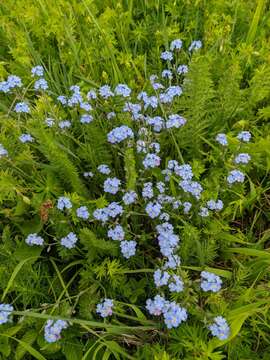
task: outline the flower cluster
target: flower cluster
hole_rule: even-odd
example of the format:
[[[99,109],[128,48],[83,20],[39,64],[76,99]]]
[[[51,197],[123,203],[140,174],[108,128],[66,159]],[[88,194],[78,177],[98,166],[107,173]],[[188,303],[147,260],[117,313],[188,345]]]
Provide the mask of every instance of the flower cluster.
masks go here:
[[[57,206],[57,207],[59,210],[70,209],[72,208],[72,204],[69,198],[65,197],[61,197],[58,199]]]
[[[230,333],[230,329],[227,322],[222,316],[219,316],[214,318],[214,323],[209,326],[209,330],[211,331],[212,335],[217,337],[217,338],[221,340],[225,340],[229,337]]]
[[[59,136],[67,136],[71,127],[91,125],[94,121],[94,113],[90,112],[103,101],[107,131],[107,140],[110,146],[116,145],[119,162],[126,161],[126,149],[134,151],[136,182],[132,185],[127,181],[129,164],[125,164],[122,171],[102,163],[94,169],[86,167],[81,173],[85,178],[81,181],[93,183],[96,177],[103,188],[103,193],[100,199],[93,199],[85,206],[75,207],[77,195],[72,195],[72,200],[65,196],[58,197],[56,206],[62,213],[57,212],[60,218],[71,216],[67,223],[73,223],[75,229],[82,224],[91,227],[94,222],[99,221],[98,230],[107,234],[108,241],[119,241],[119,246],[123,259],[128,259],[141,251],[145,243],[140,231],[134,232],[132,219],[139,216],[145,219],[143,226],[153,230],[159,264],[155,268],[153,277],[157,293],[161,291],[174,299],[178,299],[178,293],[184,292],[184,282],[180,275],[181,260],[179,254],[181,227],[174,226],[174,220],[180,216],[186,221],[199,214],[199,221],[207,222],[206,216],[219,216],[216,212],[221,211],[225,205],[216,193],[209,199],[207,183],[196,167],[196,163],[185,163],[180,153],[178,160],[163,157],[162,136],[168,137],[176,133],[180,139],[182,128],[188,121],[182,115],[175,113],[165,113],[172,108],[172,103],[183,94],[182,83],[189,80],[183,78],[188,71],[188,66],[177,61],[171,64],[180,55],[185,44],[179,39],[172,41],[168,50],[162,52],[160,56],[167,68],[162,70],[161,77],[151,74],[147,87],[136,96],[127,84],[119,84],[112,88],[107,84],[103,85],[98,89],[90,89],[85,96],[79,85],[72,85],[65,95],[57,96],[58,105],[69,111],[71,107],[78,116],[77,124],[71,120],[56,120],[46,117],[44,126],[46,131],[52,131],[57,123]],[[158,294],[153,299],[146,300],[146,307],[151,315],[162,316],[168,329],[177,327],[188,318],[187,310],[175,301],[171,301]],[[45,337],[48,342],[56,342],[60,337],[61,331],[69,326],[65,320],[48,320],[45,327]],[[200,287],[205,292],[217,292],[221,289],[222,281],[220,277],[207,271],[202,271]],[[227,338],[230,330],[225,318],[217,316],[209,328],[213,335],[221,339]],[[48,90],[47,81],[43,78],[44,68],[38,65],[32,69],[32,76],[37,78],[33,87],[38,90]],[[106,299],[97,305],[96,312],[103,318],[113,315],[114,300]],[[60,239],[60,244],[67,249],[75,248],[78,240],[75,230]],[[21,79],[8,77],[7,82],[0,83],[0,91],[8,92],[16,87],[22,87]],[[227,175],[227,183],[244,182],[245,176],[240,170],[234,169]],[[234,165],[247,165],[251,159],[249,154],[242,152],[233,156]],[[34,232],[26,237],[25,242],[29,245],[44,245],[44,239]],[[223,148],[223,155],[229,151],[227,135],[219,132],[215,139]],[[245,130],[237,135],[239,148],[248,146],[240,142],[250,142],[251,134]],[[30,107],[25,101],[17,103],[14,108],[15,113],[30,113]],[[30,148],[35,140],[29,133],[20,135],[19,140],[23,143],[29,143]],[[201,40],[194,40],[188,49],[191,54],[202,47]],[[9,155],[7,151],[0,143],[0,157]],[[122,109],[122,116],[116,116],[116,108]],[[124,123],[117,122],[124,117]],[[95,209],[91,208],[92,204],[97,204]],[[172,85],[174,79],[178,80]]]
[[[0,144],[0,158],[8,155],[8,151],[4,148],[2,144]]]
[[[245,179],[245,176],[242,171],[238,170],[239,169],[235,169],[230,171],[227,177],[227,181],[229,185],[236,183],[243,183]],[[248,164],[251,159],[251,156],[247,153],[241,153],[236,155],[234,159],[234,163],[238,165],[240,164],[244,165]],[[242,131],[237,135],[237,139],[243,142],[249,142],[251,138],[251,133],[247,131]],[[221,133],[216,136],[216,140],[219,144],[223,146],[227,146],[228,142],[226,134],[222,133]]]
[[[29,234],[25,240],[26,244],[31,246],[33,245],[37,245],[42,246],[44,243],[44,239],[36,234],[37,233],[32,233],[34,234]]]
[[[70,232],[67,236],[62,238],[60,241],[61,245],[68,249],[74,248],[77,241],[78,240],[76,235],[72,232]]]
[[[104,182],[104,192],[106,192],[115,195],[119,190],[119,186],[121,185],[121,181],[119,179],[115,178],[107,178]]]
[[[127,126],[123,125],[119,127],[117,127],[110,132],[108,133],[107,137],[109,142],[113,144],[119,143],[126,139],[135,137],[134,136],[134,134],[132,130]]]
[[[8,304],[2,304],[4,303],[0,304],[0,325],[3,324],[4,324],[10,321],[10,316],[12,313],[14,309],[12,305]]]
[[[21,78],[15,75],[9,75],[6,81],[4,81],[0,82],[0,92],[8,93],[12,90],[18,87],[18,88],[22,87],[22,83]]]
[[[113,300],[107,298],[102,302],[97,305],[96,311],[100,316],[104,318],[112,315],[113,311],[112,309],[114,305]]]
[[[162,314],[164,318],[164,321],[168,329],[174,328],[178,327],[181,323],[187,320],[188,315],[186,309],[180,306],[175,302],[171,302],[167,300],[163,297],[159,295],[156,295],[154,299],[148,299],[146,303],[146,307],[150,314],[157,316],[161,315]]]
[[[202,290],[206,292],[208,291],[217,292],[221,289],[222,283],[222,281],[220,277],[212,273],[206,271],[202,271],[204,272],[201,272],[201,286]]]
[[[78,217],[83,219],[86,220],[88,219],[90,215],[89,214],[88,210],[86,206],[83,206],[79,208],[76,211],[76,213]]]
[[[62,330],[67,328],[68,327],[68,323],[66,321],[60,320],[52,321],[54,320],[47,320],[46,325],[45,323],[44,334],[45,340],[49,343],[53,343],[57,341],[61,338],[61,334]]]

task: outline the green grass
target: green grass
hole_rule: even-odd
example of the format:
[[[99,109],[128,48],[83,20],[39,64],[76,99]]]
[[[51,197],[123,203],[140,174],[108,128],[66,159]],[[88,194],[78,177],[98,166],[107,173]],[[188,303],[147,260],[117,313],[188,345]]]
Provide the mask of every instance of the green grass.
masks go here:
[[[0,326],[0,359],[54,359],[113,360],[126,359],[159,360],[193,359],[204,360],[268,360],[270,352],[269,335],[270,320],[269,305],[269,238],[270,208],[269,203],[270,177],[270,69],[270,10],[268,1],[220,0],[148,0],[57,0],[6,0],[0,4],[0,82],[10,74],[19,75],[28,87],[11,95],[0,93],[0,141],[11,156],[0,158],[0,290],[1,302],[12,304],[15,309],[12,322]],[[91,218],[90,223],[78,221],[75,209],[86,204],[91,214],[97,208],[106,206],[113,198],[104,195],[102,184],[105,178],[96,172],[98,164],[108,164],[127,190],[141,191],[144,182],[162,179],[161,171],[141,172],[141,158],[134,147],[108,145],[106,135],[112,128],[124,124],[139,129],[128,114],[122,113],[123,101],[98,101],[93,113],[94,121],[90,125],[80,126],[78,109],[62,108],[54,99],[61,94],[67,95],[70,85],[79,84],[83,93],[105,84],[127,83],[136,95],[141,90],[150,91],[149,75],[159,73],[167,67],[160,59],[160,54],[176,38],[182,38],[184,46],[177,59],[178,64],[189,64],[189,72],[183,84],[179,77],[176,82],[183,86],[183,95],[170,106],[162,105],[156,115],[167,117],[171,113],[182,114],[188,121],[183,129],[164,132],[154,138],[161,144],[162,167],[170,158],[192,165],[195,177],[205,187],[202,203],[211,198],[223,198],[224,210],[204,220],[195,215],[185,216],[181,211],[169,214],[182,243],[179,249],[182,264],[177,271],[185,281],[184,293],[168,296],[188,309],[188,321],[173,330],[166,329],[161,318],[151,317],[145,308],[145,300],[158,294],[153,282],[153,272],[163,262],[155,240],[155,222],[151,223],[144,213],[143,198],[121,221],[131,240],[136,239],[139,244],[136,257],[126,260],[121,256],[118,243],[107,238],[107,229]],[[226,174],[234,168],[233,157],[237,152],[249,152],[253,161],[245,168],[246,180],[243,185],[227,187]],[[49,345],[43,338],[46,319],[67,319],[71,324],[58,342]],[[198,289],[201,270],[215,272],[224,282],[221,292],[214,294],[203,293]],[[225,342],[212,337],[207,328],[213,317],[222,314],[232,327],[230,336]],[[35,95],[30,69],[37,64],[43,64],[51,92]],[[114,298],[116,306],[114,315],[104,321],[95,313],[96,305],[105,297]],[[46,128],[43,121],[47,117],[73,120],[72,130],[63,132]],[[80,244],[71,250],[63,249],[58,241],[70,231],[75,231]],[[17,115],[12,111],[15,101],[29,100],[32,108],[31,116]],[[46,239],[47,247],[28,247],[24,240],[29,233],[37,233]],[[56,209],[57,197],[67,195],[75,206],[67,215]],[[252,142],[240,146],[235,135],[243,129],[252,132]],[[215,140],[216,133],[227,133],[230,145],[224,153]],[[193,56],[186,50],[193,39],[201,39],[204,47]],[[31,133],[35,140],[34,144],[22,144],[17,139],[22,133]],[[168,185],[170,194],[178,195],[177,178],[172,177]],[[94,180],[85,180],[83,171],[95,171]],[[117,118],[109,122],[105,115],[112,110],[117,113]]]

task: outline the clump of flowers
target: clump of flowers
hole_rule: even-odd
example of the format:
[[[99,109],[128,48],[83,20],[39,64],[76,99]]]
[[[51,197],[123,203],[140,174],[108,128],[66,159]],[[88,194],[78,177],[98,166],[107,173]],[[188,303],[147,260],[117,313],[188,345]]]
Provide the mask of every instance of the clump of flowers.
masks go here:
[[[97,305],[96,311],[100,316],[104,318],[112,315],[113,311],[114,304],[112,299],[109,299],[107,298],[102,302]]]
[[[10,321],[10,316],[11,316],[14,309],[12,305],[8,304],[2,304],[4,303],[0,304],[0,325],[3,324],[4,324]]]
[[[78,239],[77,240],[77,236],[72,232],[70,232],[67,236],[62,238],[60,241],[61,245],[68,249],[74,248]]]
[[[214,318],[214,322],[209,327],[210,332],[211,330],[212,335],[216,337],[221,340],[225,340],[229,337],[230,333],[230,329],[228,324],[226,320],[221,316],[219,316]]]
[[[202,290],[206,292],[208,291],[217,292],[220,290],[222,285],[222,281],[220,277],[212,273],[206,271],[202,271],[204,272],[201,272],[201,286]]]
[[[85,251],[79,248],[83,243],[83,231],[93,231],[93,238],[98,250],[93,255],[100,259],[101,250],[109,250],[108,258],[118,253],[119,263],[124,262],[128,270],[124,269],[123,273],[132,273],[140,262],[140,256],[148,264],[148,252],[156,256],[150,263],[151,269],[146,271],[154,274],[149,281],[154,287],[153,297],[146,300],[146,309],[150,315],[160,316],[168,329],[176,328],[188,319],[188,313],[192,313],[190,306],[184,295],[189,285],[206,297],[221,290],[223,282],[220,276],[204,270],[194,281],[188,281],[182,268],[180,255],[183,230],[190,222],[202,227],[213,218],[221,217],[226,210],[227,199],[224,195],[226,188],[233,192],[233,184],[245,182],[244,166],[251,161],[251,156],[245,152],[252,135],[247,131],[240,132],[235,139],[239,153],[235,153],[230,146],[233,135],[220,132],[209,139],[217,153],[221,153],[222,161],[229,159],[229,172],[222,174],[222,190],[218,186],[210,192],[207,180],[208,173],[192,157],[188,163],[180,149],[181,137],[189,123],[188,112],[177,114],[173,106],[175,101],[180,103],[182,94],[189,79],[189,66],[175,59],[185,50],[185,43],[180,39],[176,39],[159,55],[165,67],[160,75],[152,74],[141,92],[137,94],[126,84],[121,83],[111,87],[108,83],[84,93],[84,86],[72,85],[65,94],[56,97],[57,106],[68,113],[64,120],[47,117],[53,115],[49,113],[45,115],[42,121],[44,131],[53,132],[59,137],[69,137],[76,141],[72,131],[78,127],[84,130],[77,133],[79,137],[93,127],[98,126],[97,115],[101,107],[104,124],[104,140],[111,151],[103,163],[82,161],[79,168],[78,181],[72,185],[74,193],[71,197],[61,196],[56,201],[56,236],[57,250],[61,247],[61,254],[73,256],[73,253]],[[54,342],[60,339],[61,330],[68,328],[67,322],[60,320],[48,320],[45,327],[45,339],[49,342]],[[227,339],[231,331],[224,317],[216,316],[209,328],[212,334],[222,340]],[[44,78],[44,69],[39,64],[30,71],[35,79],[34,88],[38,91],[46,91],[50,85]],[[116,300],[107,298],[97,304],[96,313],[103,318],[112,316]],[[11,92],[14,88],[22,86],[21,79],[10,76],[7,81],[0,83],[0,92]],[[28,235],[25,241],[27,245],[46,245],[49,254],[52,245],[36,233]],[[27,116],[16,115],[30,113],[30,105],[25,101],[20,101],[11,107],[19,120],[22,116],[24,121]],[[29,133],[23,133],[19,138],[20,148],[25,146],[29,150],[39,145]],[[167,152],[167,141],[170,137],[175,138],[176,150],[171,158]],[[202,41],[194,40],[188,48],[188,56],[202,48]],[[111,275],[109,265],[101,263],[94,276],[102,278],[103,271]],[[81,182],[89,192],[89,198],[82,201],[84,194],[77,191],[77,185]],[[8,153],[4,146],[0,144],[0,158],[5,157]],[[0,321],[5,322],[8,317],[3,315],[0,306]],[[96,292],[96,297],[107,288],[103,285]],[[120,165],[114,168],[113,162],[115,156]],[[11,314],[13,308],[7,306],[7,314]],[[116,252],[109,252],[117,244]],[[36,96],[45,95],[35,92]],[[115,266],[117,273],[118,262]],[[134,268],[128,269],[129,264]]]
[[[72,204],[69,198],[65,197],[61,197],[58,199],[57,206],[57,207],[59,210],[70,209],[72,208]]]
[[[68,323],[66,321],[60,320],[52,321],[54,320],[48,320],[45,325],[44,331],[44,335],[45,339],[48,343],[53,343],[57,341],[61,338],[61,334],[62,330],[67,328],[68,327]]]
[[[35,245],[42,246],[44,243],[44,239],[40,236],[39,236],[35,233],[31,234],[29,234],[25,240],[26,244],[31,245],[29,246]]]

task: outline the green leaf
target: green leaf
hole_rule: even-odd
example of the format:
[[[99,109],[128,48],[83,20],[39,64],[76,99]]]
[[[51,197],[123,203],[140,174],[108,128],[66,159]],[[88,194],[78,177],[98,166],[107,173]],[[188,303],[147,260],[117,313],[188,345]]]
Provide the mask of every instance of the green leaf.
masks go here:
[[[21,339],[21,341],[30,345],[32,345],[35,341],[37,337],[38,334],[36,330],[31,329],[25,333]],[[15,360],[19,360],[23,358],[27,351],[27,349],[20,343],[19,343],[16,349],[15,356]]]

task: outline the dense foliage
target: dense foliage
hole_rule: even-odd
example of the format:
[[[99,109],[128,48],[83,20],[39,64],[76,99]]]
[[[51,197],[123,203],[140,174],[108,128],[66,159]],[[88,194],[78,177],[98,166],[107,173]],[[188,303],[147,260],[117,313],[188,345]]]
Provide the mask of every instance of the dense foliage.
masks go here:
[[[270,57],[270,13],[267,1],[185,0],[178,1],[48,0],[7,1],[1,2],[0,55],[0,230],[1,234],[0,251],[0,359],[143,359],[148,360],[203,359],[269,359],[269,275],[270,255],[269,251],[270,127]]]

